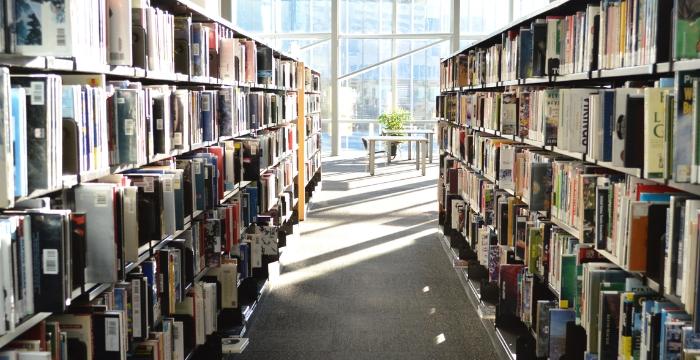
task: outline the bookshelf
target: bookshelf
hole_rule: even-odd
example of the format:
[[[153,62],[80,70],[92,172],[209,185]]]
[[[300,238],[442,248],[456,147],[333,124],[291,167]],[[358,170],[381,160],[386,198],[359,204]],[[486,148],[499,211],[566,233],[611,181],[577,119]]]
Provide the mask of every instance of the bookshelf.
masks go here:
[[[438,183],[439,220],[443,243],[451,260],[467,261],[468,269],[457,269],[480,314],[483,306],[494,308],[492,341],[511,358],[585,358],[659,358],[700,354],[697,344],[700,323],[696,295],[698,287],[697,221],[700,190],[697,119],[700,82],[700,61],[690,44],[700,33],[684,27],[696,16],[686,11],[691,1],[595,1],[561,0],[510,24],[441,61],[441,94],[436,98],[441,165]],[[662,320],[661,325],[644,321],[630,324],[629,316]],[[676,345],[674,349],[657,345],[661,337]],[[517,339],[523,345],[517,349],[505,338]],[[544,327],[550,328],[549,338],[541,335]],[[487,310],[482,322],[492,317]],[[576,345],[568,337],[582,340]],[[653,338],[640,339],[644,332]]]
[[[3,110],[0,163],[0,197],[0,293],[4,293],[0,314],[0,354],[21,359],[26,355],[15,348],[33,349],[40,358],[61,359],[68,341],[83,336],[72,321],[118,324],[103,335],[118,338],[110,343],[88,336],[89,359],[102,357],[154,359],[157,353],[172,359],[221,358],[221,337],[244,336],[267,289],[268,265],[276,261],[299,221],[304,220],[307,205],[321,180],[320,141],[320,74],[300,61],[250,36],[219,16],[212,15],[191,1],[127,0],[64,0],[66,23],[39,24],[37,30],[69,33],[56,44],[44,43],[30,49],[14,36],[15,18],[0,16],[0,80],[3,90],[0,99]],[[34,159],[29,139],[50,137],[46,159]],[[33,107],[42,106],[51,125],[40,131],[20,122],[40,118]],[[36,163],[46,167],[54,180],[50,186],[36,186],[31,182],[42,177],[33,167]],[[26,283],[30,278],[51,284],[56,293],[38,292]],[[99,252],[109,258],[105,267],[90,258]],[[29,244],[57,241],[38,253]],[[59,236],[45,240],[43,226]],[[81,331],[99,335],[100,330],[89,325]],[[31,79],[24,92],[19,78]],[[50,226],[38,221],[45,217],[55,221]],[[8,1],[3,14],[14,14]],[[33,274],[32,261],[43,271]],[[39,298],[55,301],[48,308]],[[32,223],[32,236],[23,232]],[[75,121],[78,130],[66,129]]]

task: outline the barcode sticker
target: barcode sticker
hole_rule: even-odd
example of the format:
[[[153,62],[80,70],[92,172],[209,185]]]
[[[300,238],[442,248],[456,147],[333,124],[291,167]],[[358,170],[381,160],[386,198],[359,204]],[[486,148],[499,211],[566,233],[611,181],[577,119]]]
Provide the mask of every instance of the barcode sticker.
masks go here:
[[[110,352],[119,352],[120,348],[119,343],[120,343],[119,330],[119,318],[105,318],[105,351]]]
[[[201,174],[201,165],[200,163],[195,161],[193,164],[194,168],[194,173],[198,175]]]
[[[127,136],[133,136],[135,133],[135,121],[132,119],[124,119],[124,134]]]
[[[163,130],[164,127],[164,123],[162,118],[157,118],[156,121],[156,129],[159,130]]]
[[[64,28],[57,28],[56,31],[56,44],[59,46],[66,46],[66,29]]]
[[[251,155],[257,155],[257,144],[253,143],[252,145],[251,143]]]
[[[37,139],[41,139],[45,138],[45,129],[43,128],[35,128],[34,131],[34,137]]]
[[[30,101],[31,105],[44,105],[45,103],[44,90],[45,92],[45,86],[44,82],[38,81],[31,81],[30,84]]]
[[[42,262],[43,274],[48,275],[59,275],[59,257],[57,249],[44,249],[42,255]]]
[[[208,180],[209,178],[209,168],[205,168],[205,172],[204,176],[205,174],[204,178]]]
[[[155,191],[154,186],[154,179],[151,177],[145,177],[144,180],[144,192],[151,193],[152,193]]]
[[[95,195],[94,206],[97,207],[106,207],[108,203],[107,199],[109,195],[105,192],[101,192],[103,193],[98,193]]]
[[[172,179],[171,179],[165,178],[167,179],[163,179],[163,192],[169,193],[173,191],[173,188]]]
[[[199,55],[200,51],[200,44],[198,43],[193,43],[191,44],[192,48],[192,53],[195,55]]]
[[[183,145],[183,140],[182,142],[183,137],[182,133],[178,132],[176,132],[173,134],[172,141],[174,146],[179,146]]]
[[[173,180],[173,189],[178,190],[180,190],[182,187],[180,178],[176,178],[174,179]]]
[[[118,97],[117,100],[117,104],[124,104],[125,102],[126,101],[124,97]]]
[[[133,337],[143,337],[142,331],[141,306],[141,293],[140,280],[134,279],[131,284],[132,284],[132,307],[133,329]]]
[[[201,101],[201,110],[204,111],[211,111],[211,106],[210,95],[208,94],[202,94]]]

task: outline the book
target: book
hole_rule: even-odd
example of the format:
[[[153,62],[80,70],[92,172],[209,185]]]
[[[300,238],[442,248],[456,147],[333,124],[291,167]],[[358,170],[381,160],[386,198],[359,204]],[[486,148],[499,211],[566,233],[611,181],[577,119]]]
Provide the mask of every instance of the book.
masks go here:
[[[107,10],[108,36],[107,40],[108,52],[108,60],[110,65],[116,65],[131,66],[133,61],[132,48],[132,40],[130,24],[132,24],[132,0],[123,1],[115,0],[107,0]]]
[[[671,90],[668,88],[651,87],[644,90],[644,106],[645,110],[644,121],[644,143],[643,147],[645,154],[643,168],[645,178],[663,178],[666,166],[665,147],[665,128],[667,125],[666,115],[668,112],[666,108],[671,105],[666,103],[667,97]]]
[[[698,21],[698,5],[695,1],[689,0],[675,0],[673,17],[674,27],[672,32],[674,36],[673,51],[673,58],[676,60],[697,58],[699,56],[697,45],[700,40],[700,24]]]
[[[549,310],[549,343],[547,357],[553,359],[561,358],[565,354],[566,336],[566,331],[567,323],[575,321],[575,311],[569,309],[553,308]]]
[[[15,188],[14,162],[15,162],[13,138],[15,135],[12,130],[14,125],[11,116],[11,103],[9,69],[2,67],[0,70],[0,114],[2,115],[0,119],[0,172],[3,172],[0,176],[0,208],[8,208],[14,206],[14,198],[16,193]],[[22,180],[20,178],[20,185]]]
[[[675,100],[675,117],[673,127],[673,179],[677,182],[690,182],[691,178],[691,171],[694,149],[696,148],[693,130],[693,83],[696,74],[692,72],[685,72],[684,71],[676,73],[675,90],[676,97]],[[688,143],[693,151],[688,151]]]
[[[13,130],[14,132],[12,139],[13,143],[14,167],[14,177],[15,197],[20,197],[28,195],[28,153],[27,147],[28,139],[27,135],[26,102],[26,91],[22,88],[11,88],[11,95],[12,102],[10,107],[12,111]]]

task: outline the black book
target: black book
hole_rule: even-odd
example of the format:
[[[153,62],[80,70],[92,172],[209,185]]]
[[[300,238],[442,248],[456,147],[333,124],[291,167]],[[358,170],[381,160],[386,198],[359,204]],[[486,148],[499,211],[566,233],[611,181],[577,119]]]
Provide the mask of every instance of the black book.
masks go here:
[[[33,275],[34,299],[35,312],[62,312],[66,310],[66,304],[72,295],[67,285],[69,271],[66,266],[67,253],[69,240],[64,238],[66,231],[70,211],[64,210],[29,211],[32,224],[32,236],[33,262],[36,270]]]
[[[599,359],[603,360],[612,359],[617,359],[619,339],[620,309],[620,292],[614,291],[601,291],[600,296],[600,319],[599,330],[601,335],[599,347]]]
[[[666,245],[666,233],[667,211],[669,208],[669,204],[652,204],[649,208],[648,213],[649,219],[654,221],[649,221],[648,225],[647,240],[647,267],[645,275],[663,286],[664,257],[658,254],[664,254]]]
[[[263,97],[261,93],[248,93],[248,113],[249,117],[248,122],[248,128],[252,130],[257,129],[261,126],[262,122],[263,113],[262,109]]]
[[[264,46],[257,46],[257,78],[259,84],[274,84],[273,53],[271,48]]]
[[[624,140],[623,161],[625,167],[632,168],[640,168],[643,166],[644,146],[644,132],[638,130],[643,126],[644,112],[644,99],[643,95],[627,95],[626,116],[619,118],[616,130],[616,135]]]
[[[242,158],[243,180],[246,181],[256,181],[259,179],[261,168],[261,156],[262,152],[258,140],[243,140]]]
[[[186,159],[177,159],[176,162],[176,167],[183,170],[182,189],[183,187],[183,197],[184,213],[185,221],[191,216],[193,212],[194,192],[194,187],[192,175],[192,160]]]
[[[50,106],[53,102],[49,90],[52,85],[51,77],[55,75],[12,75],[11,80],[12,86],[25,88],[27,96],[26,101],[27,137],[27,151],[28,189],[30,193],[38,189],[49,189],[51,185],[51,164],[53,151],[50,139],[54,137],[53,120],[54,110]]]
[[[536,21],[531,24],[532,40],[533,41],[532,48],[532,76],[537,77],[544,76],[545,72],[547,35],[547,22],[538,22]]]
[[[190,56],[191,51],[190,47],[191,41],[191,32],[190,32],[192,21],[191,17],[177,16],[174,19],[174,53],[175,71],[184,74],[191,75],[191,54]]]
[[[131,174],[127,174],[132,179],[133,185],[138,187],[138,208],[139,230],[139,246],[146,244],[154,240],[163,240],[163,208],[162,185],[158,177],[145,175]]]
[[[166,130],[165,122],[169,120],[168,108],[166,108],[166,104],[169,100],[161,94],[153,96],[152,102],[153,136],[153,149],[156,154],[164,154],[170,152],[167,147],[166,136],[170,136]]]
[[[161,249],[157,254],[157,258],[159,271],[159,277],[162,315],[169,316],[174,308],[177,296],[173,297],[170,291],[171,285],[176,279],[172,278],[171,279],[170,266],[174,259],[171,253],[172,249]]]
[[[127,335],[121,333],[122,327],[122,312],[113,311],[107,312],[100,312],[92,314],[93,333],[94,358],[102,360],[121,360],[126,354],[126,350],[123,345],[122,337]]]

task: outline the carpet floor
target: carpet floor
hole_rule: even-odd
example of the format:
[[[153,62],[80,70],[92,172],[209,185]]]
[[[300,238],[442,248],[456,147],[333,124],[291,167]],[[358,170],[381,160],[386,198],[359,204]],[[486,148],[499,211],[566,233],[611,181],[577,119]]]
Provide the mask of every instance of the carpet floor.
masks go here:
[[[486,333],[443,249],[438,237],[436,195],[437,161],[429,165],[426,176],[421,176],[414,162],[400,161],[387,167],[382,162],[372,177],[366,171],[367,157],[345,156],[324,159],[322,191],[316,192],[306,219],[300,226],[300,236],[290,240],[281,258],[279,274],[271,275],[269,289],[247,335],[251,343],[237,359],[354,359],[446,359],[496,359],[493,346]]]

